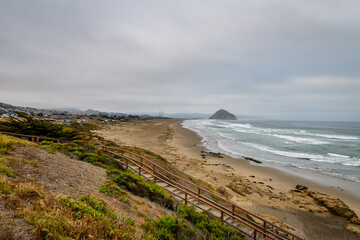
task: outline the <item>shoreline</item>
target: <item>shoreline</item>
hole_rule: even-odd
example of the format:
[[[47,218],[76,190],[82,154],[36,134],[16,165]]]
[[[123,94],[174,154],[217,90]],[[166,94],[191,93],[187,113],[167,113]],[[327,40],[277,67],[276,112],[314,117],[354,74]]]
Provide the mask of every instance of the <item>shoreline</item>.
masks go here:
[[[360,184],[346,179],[338,178],[304,169],[293,167],[282,166],[276,163],[276,167],[268,166],[271,164],[267,163],[257,164],[243,158],[238,158],[227,154],[223,154],[228,157],[223,158],[224,163],[230,164],[234,168],[243,175],[247,174],[252,175],[260,175],[264,178],[272,178],[271,184],[276,185],[285,191],[290,189],[294,189],[297,184],[305,185],[306,186],[313,190],[321,192],[340,199],[346,203],[359,217],[360,215],[360,192],[350,191],[346,185],[348,183],[352,185]],[[212,151],[202,145],[203,138],[196,132],[187,128],[185,128],[181,125],[182,121],[179,124],[180,131],[188,131],[186,134],[186,138],[190,138],[179,144],[181,145],[188,141],[193,141],[197,143],[198,150],[194,147],[193,151],[197,152],[206,151]],[[335,182],[338,186],[332,186],[330,185]],[[313,176],[317,181],[310,179]],[[309,176],[303,175],[308,174]]]
[[[184,119],[168,119],[162,120],[135,121],[116,125],[110,125],[101,130],[94,132],[121,145],[139,147],[157,153],[169,161],[174,167],[187,174],[208,184],[218,194],[223,195],[236,204],[252,212],[279,224],[285,224],[298,235],[306,239],[345,239],[359,239],[345,228],[350,223],[342,218],[331,214],[328,209],[317,204],[313,198],[294,191],[297,184],[305,185],[312,190],[317,191],[342,200],[360,217],[360,198],[347,191],[318,184],[310,180],[306,180],[299,176],[295,176],[275,168],[252,164],[247,160],[235,158],[223,154],[219,155],[210,153],[202,144],[202,138],[195,132],[189,129],[183,128],[181,124]]]

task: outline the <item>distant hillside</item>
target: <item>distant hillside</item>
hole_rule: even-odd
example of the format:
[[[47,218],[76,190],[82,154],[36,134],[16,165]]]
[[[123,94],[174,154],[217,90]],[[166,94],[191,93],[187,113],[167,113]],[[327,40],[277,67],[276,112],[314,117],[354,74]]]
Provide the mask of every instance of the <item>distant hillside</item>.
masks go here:
[[[99,111],[91,109],[87,109],[85,112],[85,113],[92,114],[98,114],[99,112]]]
[[[66,111],[70,113],[79,113],[84,112],[82,110],[75,108],[56,108],[56,110],[62,111]]]
[[[237,120],[236,116],[233,114],[223,109],[220,109],[211,116],[210,119],[214,119],[227,120]]]

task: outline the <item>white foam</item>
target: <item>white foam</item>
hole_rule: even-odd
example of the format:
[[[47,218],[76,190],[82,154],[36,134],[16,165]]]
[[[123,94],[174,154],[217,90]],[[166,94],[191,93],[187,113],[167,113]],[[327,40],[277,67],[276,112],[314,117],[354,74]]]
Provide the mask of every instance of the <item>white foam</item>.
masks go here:
[[[331,153],[327,153],[327,155],[335,157],[349,158],[351,158],[349,156],[337,154]]]
[[[308,133],[304,131],[300,131],[300,132],[294,134],[300,134],[304,135],[320,137],[325,138],[331,139],[348,140],[359,140],[359,137],[353,136],[337,135],[325,134],[309,133]]]
[[[328,144],[328,142],[315,139],[307,138],[303,138],[291,136],[285,135],[274,134],[271,136],[273,136],[284,139],[289,140],[295,142],[307,144],[319,145],[324,144]]]
[[[267,151],[281,156],[293,158],[303,159],[307,159],[311,161],[322,162],[338,164],[340,164],[348,166],[354,166],[356,167],[360,166],[360,159],[354,158],[350,158],[350,157],[338,154],[328,154],[328,156],[324,155],[309,154],[307,153],[292,152],[282,151],[269,148],[268,148],[264,151]]]
[[[238,127],[243,128],[253,128],[253,126],[252,125],[248,123],[244,124],[237,123],[235,124],[229,124],[231,127],[236,128],[240,128]]]

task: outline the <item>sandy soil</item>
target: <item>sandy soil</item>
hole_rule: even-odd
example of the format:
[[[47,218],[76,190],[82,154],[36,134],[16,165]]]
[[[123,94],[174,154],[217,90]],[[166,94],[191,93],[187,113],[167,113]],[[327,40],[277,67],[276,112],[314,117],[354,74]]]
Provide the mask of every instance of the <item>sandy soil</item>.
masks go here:
[[[344,229],[349,224],[345,220],[334,216],[324,207],[317,204],[313,199],[291,191],[298,184],[304,185],[314,190],[339,198],[360,216],[360,199],[346,191],[336,188],[327,187],[299,177],[290,175],[281,171],[271,168],[252,165],[246,160],[232,158],[224,155],[218,156],[208,153],[206,149],[201,146],[201,138],[195,133],[181,127],[182,120],[158,120],[131,122],[118,125],[110,125],[97,132],[108,140],[112,140],[122,145],[135,146],[150,150],[164,157],[177,168],[194,177],[207,182],[215,189],[224,186],[226,191],[222,193],[235,203],[251,211],[269,219],[273,216],[288,224],[290,229],[294,229],[295,233],[307,239],[356,239],[360,238]],[[241,195],[231,189],[231,185],[240,188]]]

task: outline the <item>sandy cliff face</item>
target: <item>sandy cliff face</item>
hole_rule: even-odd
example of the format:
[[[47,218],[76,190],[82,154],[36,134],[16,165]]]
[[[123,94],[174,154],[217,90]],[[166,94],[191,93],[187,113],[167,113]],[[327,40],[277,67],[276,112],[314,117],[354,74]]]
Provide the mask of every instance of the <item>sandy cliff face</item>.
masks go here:
[[[211,116],[210,119],[214,119],[227,120],[237,120],[236,116],[233,114],[223,109],[220,109]]]

